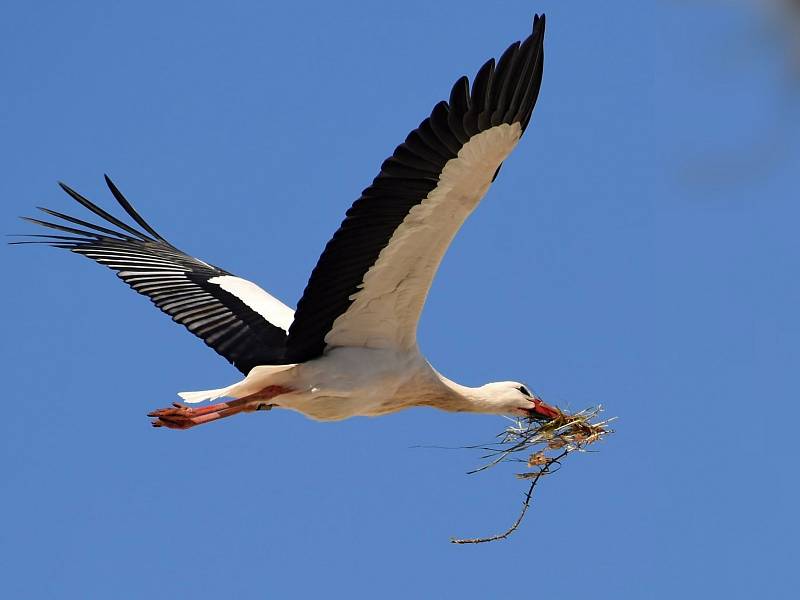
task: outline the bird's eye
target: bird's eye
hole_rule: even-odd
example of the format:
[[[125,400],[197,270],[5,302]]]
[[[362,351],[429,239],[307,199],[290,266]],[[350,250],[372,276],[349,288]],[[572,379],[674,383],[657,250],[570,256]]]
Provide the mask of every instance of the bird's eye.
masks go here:
[[[520,385],[517,389],[524,395],[529,397],[533,397],[531,393],[526,386],[522,385]]]

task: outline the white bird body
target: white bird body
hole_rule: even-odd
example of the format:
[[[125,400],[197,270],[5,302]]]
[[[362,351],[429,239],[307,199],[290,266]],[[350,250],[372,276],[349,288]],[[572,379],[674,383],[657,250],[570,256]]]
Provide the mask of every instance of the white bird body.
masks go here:
[[[525,415],[530,411],[531,398],[522,393],[518,382],[499,382],[476,388],[462,386],[446,378],[434,369],[416,347],[410,351],[356,347],[341,347],[330,350],[321,358],[301,364],[255,367],[244,380],[217,390],[178,393],[185,402],[194,403],[225,397],[248,400],[252,410],[276,407],[294,410],[318,421],[335,421],[357,416],[381,416],[415,406],[428,406],[451,412],[466,412]],[[277,395],[259,395],[262,390],[277,388],[285,391]]]
[[[463,223],[480,202],[529,123],[539,92],[543,66],[544,18],[536,16],[531,36],[510,46],[495,65],[494,58],[482,65],[471,85],[465,76],[455,82],[448,102],[441,101],[382,165],[380,173],[347,212],[346,217],[323,251],[295,311],[252,282],[182,252],[161,236],[137,213],[107,176],[106,181],[117,202],[141,229],[120,220],[61,183],[70,196],[116,229],[46,209],[41,210],[70,224],[27,220],[70,235],[50,234],[32,242],[70,249],[116,271],[120,278],[237,367],[247,377],[225,388],[179,394],[188,404],[225,397],[234,400],[197,408],[178,405],[152,412],[156,426],[183,429],[241,412],[277,407],[298,411],[315,420],[332,421],[357,416],[380,416],[414,406],[429,406],[449,411],[524,415],[548,419],[558,414],[518,382],[498,382],[474,388],[459,385],[436,372],[417,347],[417,326],[430,286],[446,250]]]

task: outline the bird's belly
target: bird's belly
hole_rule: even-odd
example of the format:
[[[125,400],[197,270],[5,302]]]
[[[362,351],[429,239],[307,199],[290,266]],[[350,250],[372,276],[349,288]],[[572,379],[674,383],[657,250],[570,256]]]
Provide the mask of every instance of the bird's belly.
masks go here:
[[[316,396],[305,401],[295,401],[288,403],[281,402],[280,406],[303,413],[307,417],[320,421],[336,421],[358,416],[379,416],[399,411],[410,406],[403,403],[399,403],[393,399],[388,399],[384,402],[366,401],[356,397]]]
[[[396,412],[423,402],[419,401],[429,394],[428,389],[435,380],[432,369],[420,355],[390,350],[359,348],[339,348],[314,361],[304,364],[297,376],[299,385],[293,386],[296,392],[281,398],[279,405],[302,413],[315,420],[327,421],[344,419],[355,416],[378,416]]]

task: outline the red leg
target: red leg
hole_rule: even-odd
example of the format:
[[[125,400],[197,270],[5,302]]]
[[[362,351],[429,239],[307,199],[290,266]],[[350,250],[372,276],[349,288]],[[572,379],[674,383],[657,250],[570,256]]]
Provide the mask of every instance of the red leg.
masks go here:
[[[157,427],[166,427],[172,429],[186,429],[243,412],[249,412],[268,409],[272,406],[268,401],[275,397],[291,391],[290,389],[279,386],[269,386],[261,391],[246,397],[226,402],[217,403],[202,407],[194,408],[178,403],[173,403],[172,407],[156,410],[148,413],[148,417],[153,417],[152,426]]]

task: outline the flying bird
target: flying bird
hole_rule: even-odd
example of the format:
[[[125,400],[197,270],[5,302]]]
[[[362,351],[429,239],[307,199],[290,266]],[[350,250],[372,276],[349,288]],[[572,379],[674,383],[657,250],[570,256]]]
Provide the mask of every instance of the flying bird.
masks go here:
[[[346,213],[346,217],[325,248],[294,311],[254,283],[179,250],[147,223],[106,175],[111,194],[133,222],[121,220],[62,183],[64,191],[105,223],[100,225],[49,209],[39,209],[59,222],[25,217],[28,221],[57,231],[21,243],[42,243],[81,254],[116,271],[117,276],[234,365],[245,377],[241,381],[220,389],[178,393],[184,402],[149,413],[155,427],[185,429],[243,412],[281,408],[294,410],[320,421],[389,414],[413,406],[428,406],[450,411],[514,415],[546,420],[560,414],[519,382],[496,382],[477,387],[462,386],[436,371],[419,351],[416,336],[417,324],[433,278],[453,237],[484,195],[530,122],[542,80],[545,17],[535,16],[531,35],[509,46],[497,62],[491,58],[478,71],[471,84],[466,76],[455,81],[448,101],[441,101],[381,166],[380,172]],[[227,400],[198,407],[188,405],[223,398]]]

